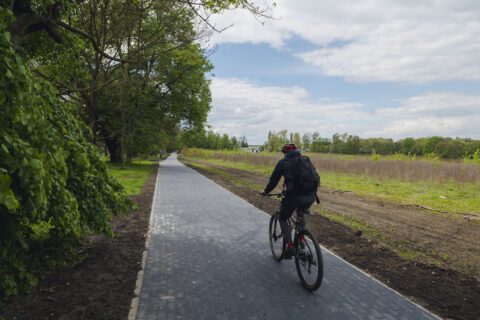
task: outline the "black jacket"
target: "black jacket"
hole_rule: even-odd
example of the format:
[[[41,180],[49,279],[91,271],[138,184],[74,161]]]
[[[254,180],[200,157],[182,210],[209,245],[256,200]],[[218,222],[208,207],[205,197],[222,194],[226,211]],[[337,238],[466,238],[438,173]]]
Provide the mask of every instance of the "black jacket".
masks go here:
[[[271,192],[277,185],[282,176],[285,178],[286,189],[287,193],[287,197],[294,196],[298,196],[303,194],[295,190],[292,163],[290,159],[301,156],[300,151],[294,150],[287,153],[283,159],[278,162],[273,171],[270,178],[269,182],[265,188],[264,192],[267,193]]]

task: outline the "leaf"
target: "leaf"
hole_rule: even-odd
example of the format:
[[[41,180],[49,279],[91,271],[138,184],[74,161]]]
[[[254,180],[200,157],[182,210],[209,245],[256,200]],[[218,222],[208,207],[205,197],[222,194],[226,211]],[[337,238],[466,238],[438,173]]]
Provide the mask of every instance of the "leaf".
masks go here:
[[[1,147],[4,152],[8,154],[10,153],[6,145],[2,144]]]
[[[43,170],[43,164],[40,160],[36,159],[31,159],[30,163],[31,167],[37,170]]]
[[[11,194],[7,194],[4,199],[3,203],[7,208],[9,210],[13,211],[17,209],[20,205],[18,202],[17,198],[13,195],[13,191],[12,193],[10,189]]]
[[[26,74],[26,70],[23,64],[18,64],[17,70],[18,68],[18,72],[20,75],[24,75]]]
[[[5,173],[1,173],[3,174],[0,174],[0,192],[6,192],[11,189],[9,189],[11,183],[11,179],[9,175]],[[2,170],[6,170],[4,169],[2,168]]]

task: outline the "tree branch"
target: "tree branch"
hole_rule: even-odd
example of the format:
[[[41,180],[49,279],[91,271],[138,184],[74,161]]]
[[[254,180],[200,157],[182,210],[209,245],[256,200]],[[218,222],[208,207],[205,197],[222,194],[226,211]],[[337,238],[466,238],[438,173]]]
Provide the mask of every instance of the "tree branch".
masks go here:
[[[100,49],[100,48],[93,37],[85,32],[74,27],[61,21],[55,22],[55,24],[62,27],[69,31],[70,31],[90,40],[96,52],[100,54],[102,56],[108,59],[122,63],[138,63],[138,61],[129,60],[125,60],[114,57],[106,53]]]
[[[234,25],[233,23],[230,25],[226,27],[219,30],[220,29],[218,29],[208,21],[208,17],[206,18],[198,12],[198,11],[193,4],[189,1],[187,1],[188,6],[191,8],[194,13],[212,29],[217,32],[220,33],[228,29]]]

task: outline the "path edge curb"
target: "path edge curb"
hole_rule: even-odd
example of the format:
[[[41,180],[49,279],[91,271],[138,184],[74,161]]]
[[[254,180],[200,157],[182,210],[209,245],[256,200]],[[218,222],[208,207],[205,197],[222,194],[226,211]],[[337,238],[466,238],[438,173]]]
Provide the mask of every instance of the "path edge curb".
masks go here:
[[[157,192],[158,182],[160,170],[160,165],[161,161],[159,161],[157,167],[157,171],[155,183],[154,193],[152,201],[151,209],[148,227],[145,243],[144,249],[142,255],[141,268],[137,274],[137,277],[133,297],[131,301],[130,308],[128,316],[128,320],[136,320],[140,298],[141,289],[142,289],[145,268],[149,245],[150,240],[151,236],[153,219],[155,211],[155,207]]]

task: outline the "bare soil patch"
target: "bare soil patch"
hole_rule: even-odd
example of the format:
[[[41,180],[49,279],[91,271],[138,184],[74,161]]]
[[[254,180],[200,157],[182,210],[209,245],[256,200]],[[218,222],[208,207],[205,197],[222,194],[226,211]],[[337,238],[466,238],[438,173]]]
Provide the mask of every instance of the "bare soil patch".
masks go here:
[[[437,314],[448,319],[480,319],[480,282],[471,274],[445,267],[403,258],[380,242],[357,235],[356,231],[318,214],[312,214],[308,220],[308,227],[314,232],[320,243],[333,251],[346,260],[371,274],[383,282]],[[473,259],[478,259],[478,224],[472,221],[452,220],[452,218],[418,208],[389,203],[374,199],[366,199],[350,193],[338,192],[322,188],[319,195],[322,200],[322,207],[347,216],[360,217],[375,226],[391,232],[390,237],[408,237],[408,242],[424,245],[429,243],[438,247],[438,242],[446,246],[449,253],[457,250],[462,254],[470,255]],[[262,197],[251,188],[237,184],[222,176],[190,165],[193,168],[246,200],[265,212],[272,214],[278,209],[279,203],[274,199]],[[265,184],[265,178],[254,173],[215,165],[215,168],[239,180],[252,183]],[[203,165],[208,164],[202,161]]]
[[[74,266],[51,273],[38,275],[40,279],[38,286],[28,295],[17,297],[0,311],[0,319],[31,320],[62,319],[94,319],[111,320],[127,319],[131,301],[133,295],[137,274],[141,266],[142,253],[144,248],[156,178],[156,165],[153,165],[151,173],[140,194],[131,198],[138,204],[138,209],[114,218],[113,225],[115,235],[113,239],[97,236],[86,239],[86,245],[81,249],[85,257],[80,263]]]

